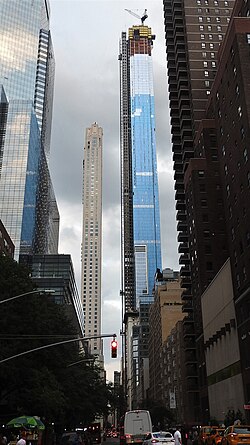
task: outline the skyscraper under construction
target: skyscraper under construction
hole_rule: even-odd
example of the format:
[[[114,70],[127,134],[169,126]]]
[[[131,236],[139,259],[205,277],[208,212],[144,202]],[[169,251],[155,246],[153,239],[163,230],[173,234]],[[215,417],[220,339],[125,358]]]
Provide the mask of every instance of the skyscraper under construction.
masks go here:
[[[133,387],[133,400],[143,399],[145,390],[143,383],[144,379],[139,376],[139,370],[144,368],[144,359],[148,357],[147,347],[148,319],[148,309],[153,300],[152,294],[156,269],[161,267],[160,217],[155,137],[155,115],[153,81],[152,50],[154,37],[150,27],[144,25],[143,20],[141,25],[130,27],[127,34],[123,31],[120,43],[120,71],[121,113],[120,117],[121,153],[121,184],[122,214],[122,290],[125,326],[128,315],[138,310],[140,323],[139,336],[135,341],[138,346],[138,350],[133,352],[136,365]],[[126,335],[130,336],[133,343],[133,334],[126,331]],[[129,363],[128,351],[124,351]],[[126,380],[130,381],[129,375]]]

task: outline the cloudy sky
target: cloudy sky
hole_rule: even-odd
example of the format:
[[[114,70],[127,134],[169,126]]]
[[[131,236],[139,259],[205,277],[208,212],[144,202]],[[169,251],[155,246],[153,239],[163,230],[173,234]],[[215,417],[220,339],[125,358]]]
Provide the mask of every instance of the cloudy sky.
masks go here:
[[[177,249],[172,157],[171,150],[164,36],[162,0],[141,1],[131,0],[50,0],[51,12],[51,28],[56,64],[54,107],[50,167],[61,218],[59,253],[71,253],[79,291],[80,287],[82,214],[82,166],[85,129],[95,121],[103,127],[104,135],[103,162],[103,248],[102,293],[103,302],[102,319],[102,333],[118,333],[118,344],[121,325],[120,274],[120,184],[119,171],[120,167],[119,154],[119,41],[122,31],[127,31],[128,27],[139,24],[139,20],[127,12],[125,8],[141,16],[146,8],[149,16],[145,23],[152,27],[152,31],[156,36],[153,53],[156,119],[156,137],[159,180],[163,266],[179,270]],[[110,358],[110,339],[104,339],[105,364],[108,379],[113,380],[113,370],[120,370],[120,362]]]

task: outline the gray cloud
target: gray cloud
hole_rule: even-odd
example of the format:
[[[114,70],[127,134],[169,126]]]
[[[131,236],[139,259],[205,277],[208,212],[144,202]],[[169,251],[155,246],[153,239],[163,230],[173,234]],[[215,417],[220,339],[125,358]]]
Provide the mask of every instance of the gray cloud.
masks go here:
[[[79,290],[80,286],[81,264],[80,260],[81,248],[82,213],[82,166],[85,129],[95,121],[104,129],[103,162],[103,266],[102,270],[103,332],[115,329],[118,333],[121,326],[120,290],[120,183],[119,136],[119,68],[118,59],[120,34],[131,26],[140,22],[125,11],[125,8],[133,10],[139,9],[138,15],[147,7],[149,16],[147,23],[156,35],[153,52],[156,118],[156,139],[159,164],[159,179],[163,267],[179,268],[177,251],[171,144],[168,101],[168,87],[166,75],[166,55],[164,39],[162,0],[137,1],[131,0],[90,0],[51,0],[51,29],[56,61],[56,77],[50,166],[61,217],[60,253],[71,253]],[[105,362],[110,374],[119,367],[119,362],[110,360],[110,341],[104,340]]]

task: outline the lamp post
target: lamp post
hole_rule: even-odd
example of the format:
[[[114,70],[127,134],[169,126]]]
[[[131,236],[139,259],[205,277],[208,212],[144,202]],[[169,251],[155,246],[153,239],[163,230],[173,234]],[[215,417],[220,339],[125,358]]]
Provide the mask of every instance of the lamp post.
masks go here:
[[[18,295],[5,299],[0,301],[0,305],[1,304],[17,299],[30,294],[37,294],[35,293],[44,294],[44,293],[47,294],[55,293],[55,290],[51,289],[46,289],[44,290],[39,290],[31,291]]]

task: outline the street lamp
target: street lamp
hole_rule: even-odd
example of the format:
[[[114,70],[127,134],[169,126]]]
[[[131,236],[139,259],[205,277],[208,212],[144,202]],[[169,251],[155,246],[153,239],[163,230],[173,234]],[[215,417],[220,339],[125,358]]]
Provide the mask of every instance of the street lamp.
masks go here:
[[[8,302],[22,297],[27,295],[32,294],[39,293],[39,294],[43,293],[48,294],[55,293],[55,290],[51,289],[47,289],[43,290],[37,290],[28,292],[18,295],[11,297],[7,299],[3,300],[0,301],[0,304]]]

